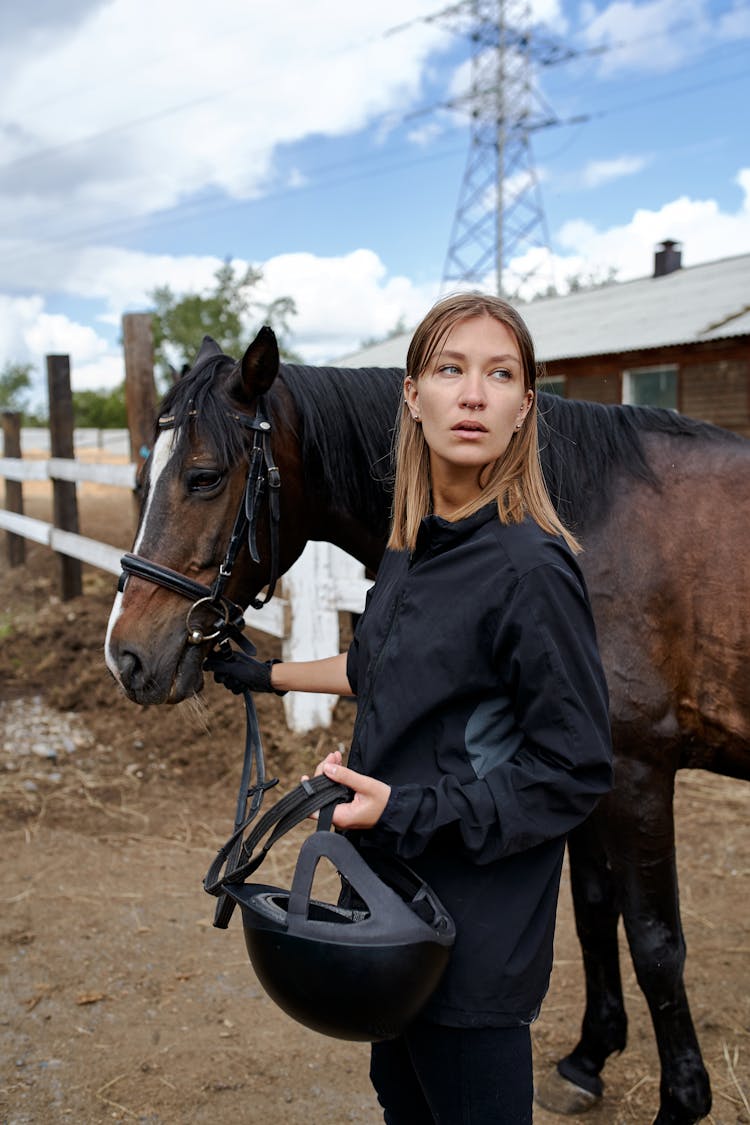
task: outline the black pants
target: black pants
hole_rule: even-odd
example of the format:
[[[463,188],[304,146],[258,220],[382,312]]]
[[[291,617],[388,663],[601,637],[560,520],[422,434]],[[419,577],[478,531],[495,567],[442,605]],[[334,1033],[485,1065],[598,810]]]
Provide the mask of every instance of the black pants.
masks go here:
[[[530,1031],[528,1027],[468,1029],[417,1023],[398,1039],[372,1044],[370,1076],[384,1113],[384,1125],[532,1125],[533,1085]]]

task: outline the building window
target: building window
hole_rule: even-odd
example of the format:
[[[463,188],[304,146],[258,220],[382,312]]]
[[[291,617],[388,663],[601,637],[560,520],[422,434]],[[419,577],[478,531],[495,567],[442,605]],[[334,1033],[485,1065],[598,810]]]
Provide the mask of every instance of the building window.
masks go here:
[[[677,410],[677,395],[678,369],[675,364],[627,370],[623,372],[623,402],[627,404],[660,407]]]
[[[562,397],[566,397],[566,380],[563,374],[558,376],[545,376],[540,379],[538,384],[539,390]]]

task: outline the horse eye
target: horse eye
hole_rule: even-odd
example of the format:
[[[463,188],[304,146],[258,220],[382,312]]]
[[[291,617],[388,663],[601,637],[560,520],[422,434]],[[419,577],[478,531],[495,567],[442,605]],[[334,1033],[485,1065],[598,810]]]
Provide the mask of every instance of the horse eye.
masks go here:
[[[216,489],[223,479],[223,474],[217,470],[204,468],[191,470],[186,475],[186,481],[189,492],[208,492]]]

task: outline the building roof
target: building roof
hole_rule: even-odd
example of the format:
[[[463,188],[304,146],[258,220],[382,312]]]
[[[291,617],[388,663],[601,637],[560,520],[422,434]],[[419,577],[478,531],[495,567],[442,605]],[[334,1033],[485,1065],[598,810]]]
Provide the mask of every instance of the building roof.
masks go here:
[[[539,361],[545,361],[608,354],[714,340],[750,333],[750,258],[748,254],[676,270],[666,275],[613,284],[566,295],[544,298],[518,306],[531,332]],[[406,333],[344,357],[338,361],[338,366],[404,366],[411,333]]]

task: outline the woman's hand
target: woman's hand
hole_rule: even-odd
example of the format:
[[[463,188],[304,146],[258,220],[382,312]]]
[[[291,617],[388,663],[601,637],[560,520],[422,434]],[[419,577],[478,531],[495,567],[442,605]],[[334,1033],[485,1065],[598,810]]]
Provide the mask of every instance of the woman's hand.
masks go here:
[[[216,681],[229,689],[235,694],[240,694],[247,688],[254,692],[266,692],[284,696],[285,691],[277,689],[272,683],[272,667],[280,661],[274,660],[260,661],[251,656],[236,650],[219,649],[208,654],[203,665],[204,670],[212,672]]]
[[[324,775],[355,791],[352,802],[338,804],[334,810],[332,822],[335,827],[341,829],[367,829],[373,827],[379,820],[387,804],[392,789],[389,785],[371,777],[357,772],[343,766],[341,753],[337,751],[331,753],[316,767],[315,776]]]

